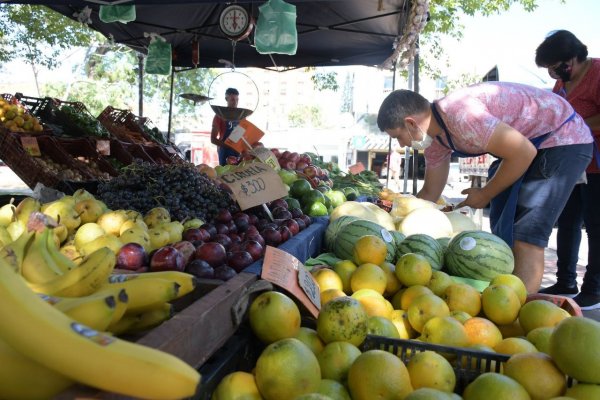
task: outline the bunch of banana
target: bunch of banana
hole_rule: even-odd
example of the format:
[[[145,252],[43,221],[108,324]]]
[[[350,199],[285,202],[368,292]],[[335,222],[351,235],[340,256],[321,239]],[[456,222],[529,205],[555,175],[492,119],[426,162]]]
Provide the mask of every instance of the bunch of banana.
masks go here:
[[[3,322],[0,326],[0,345],[0,365],[11,365],[21,358],[21,364],[30,359],[30,364],[21,368],[23,374],[6,381],[0,381],[0,398],[23,398],[51,397],[74,381],[107,391],[140,398],[169,399],[189,397],[195,394],[201,377],[196,370],[179,359],[161,351],[125,341],[92,329],[74,320],[38,296],[21,275],[15,272],[14,258],[0,257],[0,318]],[[134,312],[147,317],[138,317],[132,326],[146,324],[150,327],[159,316],[141,313],[171,313],[164,299],[177,295],[180,285],[174,281],[158,278],[137,278],[118,283],[109,283],[105,276],[103,286],[87,299],[79,301],[58,299],[56,306],[64,301],[64,310],[74,310],[88,302],[98,315],[113,312],[111,324],[116,313],[115,294],[124,288],[131,302],[137,302]],[[137,299],[136,289],[131,289],[142,282],[149,289],[145,296],[154,291],[164,294],[162,305]],[[41,394],[17,395],[26,385],[37,386],[39,376],[45,383],[39,390],[48,390]],[[62,276],[68,275],[89,263],[102,264],[101,258],[96,252],[79,266]],[[110,258],[110,250],[103,248],[104,258]],[[13,374],[21,374],[14,369]]]

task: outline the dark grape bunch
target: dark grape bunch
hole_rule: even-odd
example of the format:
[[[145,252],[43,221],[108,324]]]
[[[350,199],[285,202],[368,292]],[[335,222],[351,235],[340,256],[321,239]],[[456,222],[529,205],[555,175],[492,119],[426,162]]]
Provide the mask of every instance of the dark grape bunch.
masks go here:
[[[235,205],[230,195],[218,186],[204,174],[199,173],[193,164],[181,164],[157,165],[146,162],[136,161],[130,165],[122,169],[120,175],[107,182],[100,184],[98,188],[98,194],[110,209],[131,209],[144,213],[155,207],[164,207],[170,211],[172,219],[181,221],[186,218],[199,218],[205,221],[212,221],[218,210],[223,208],[235,211]]]

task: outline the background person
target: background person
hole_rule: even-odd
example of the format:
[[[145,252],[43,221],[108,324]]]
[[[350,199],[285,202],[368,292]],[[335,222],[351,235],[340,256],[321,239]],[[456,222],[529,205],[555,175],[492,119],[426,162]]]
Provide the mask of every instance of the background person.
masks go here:
[[[585,224],[588,240],[588,262],[580,293],[574,299],[584,311],[600,307],[600,233],[600,160],[597,150],[600,143],[600,58],[588,58],[588,49],[572,32],[560,30],[551,33],[537,48],[535,60],[537,65],[548,69],[549,75],[556,80],[553,91],[564,97],[583,118],[592,131],[596,145],[596,150],[593,158],[586,170],[587,183],[576,184],[558,220],[557,239],[557,283],[539,291],[548,294],[574,295],[578,293],[577,280],[577,266],[579,249],[582,235],[581,229]]]
[[[233,130],[240,122],[236,120],[227,121],[216,114],[213,119],[211,134],[211,143],[217,146],[217,150],[219,159],[219,165],[227,165],[227,157],[232,156],[239,156],[239,153],[225,144],[225,141],[229,136]],[[237,108],[239,99],[239,93],[237,89],[233,88],[228,88],[225,93],[225,99],[228,107],[233,108]]]
[[[400,153],[400,149],[392,149],[388,156],[388,160],[390,175],[390,185],[392,185],[392,180],[396,191],[399,191],[401,186],[400,179],[402,167],[402,157]]]
[[[515,260],[514,274],[523,280],[529,293],[539,291],[544,269],[544,251],[557,218],[567,200],[571,190],[591,160],[592,138],[588,127],[567,101],[554,93],[524,85],[500,82],[487,82],[458,90],[432,104],[419,94],[406,90],[395,90],[382,102],[377,119],[378,127],[397,140],[401,146],[411,146],[416,150],[425,149],[426,168],[424,185],[417,196],[434,202],[438,200],[447,182],[451,155],[470,156],[491,153],[499,159],[491,169],[495,173],[483,188],[470,188],[462,191],[468,196],[459,206],[466,205],[476,209],[490,204],[490,223],[493,233],[505,240],[512,247]]]

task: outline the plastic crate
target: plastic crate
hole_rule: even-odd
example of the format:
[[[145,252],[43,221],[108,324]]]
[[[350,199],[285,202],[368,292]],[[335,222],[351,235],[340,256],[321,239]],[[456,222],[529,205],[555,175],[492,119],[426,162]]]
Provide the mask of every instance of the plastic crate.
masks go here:
[[[127,110],[117,109],[110,106],[107,106],[97,118],[104,127],[115,137],[122,141],[130,143],[143,144],[149,141],[143,134],[141,128],[131,123],[129,115],[132,114]]]
[[[155,163],[160,164],[172,164],[175,160],[164,150],[162,146],[153,144],[151,145],[142,145],[144,150],[152,159]]]
[[[533,294],[529,294],[527,297],[527,301],[540,300],[544,300],[549,301],[560,307],[566,311],[573,316],[583,316],[581,309],[577,303],[572,299],[568,297],[562,296],[537,293]]]
[[[132,143],[127,143],[125,142],[121,144],[126,150],[134,159],[138,159],[143,161],[152,163],[156,164],[156,161],[145,151],[144,147],[140,144]]]
[[[86,138],[56,138],[57,142],[61,145],[66,152],[76,159],[87,165],[88,172],[98,180],[106,180],[118,175],[118,171],[97,152],[95,143]]]

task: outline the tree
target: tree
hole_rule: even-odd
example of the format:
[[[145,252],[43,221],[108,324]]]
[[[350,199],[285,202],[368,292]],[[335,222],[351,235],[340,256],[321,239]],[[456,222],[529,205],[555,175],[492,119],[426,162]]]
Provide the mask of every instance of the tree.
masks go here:
[[[321,112],[319,108],[315,106],[300,105],[295,108],[289,112],[288,117],[289,122],[291,127],[318,127],[322,125],[322,117]]]
[[[354,75],[347,73],[343,88],[342,99],[341,112],[346,113],[354,113],[353,106],[353,97]]]
[[[21,59],[31,66],[39,96],[40,90],[38,79],[39,65],[52,69],[58,66],[61,62],[60,57],[64,51],[74,47],[87,47],[99,39],[100,35],[86,26],[71,20],[45,7],[26,5],[15,5],[1,4],[0,9],[0,33],[1,31],[0,63],[16,59]]]

